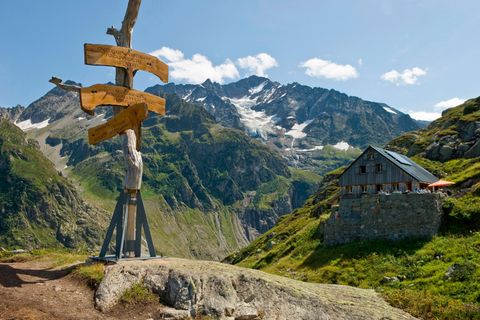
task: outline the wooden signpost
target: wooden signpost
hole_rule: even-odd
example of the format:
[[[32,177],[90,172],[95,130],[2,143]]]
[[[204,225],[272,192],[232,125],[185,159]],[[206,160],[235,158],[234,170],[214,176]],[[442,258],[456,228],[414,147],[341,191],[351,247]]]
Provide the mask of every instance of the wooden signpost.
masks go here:
[[[97,84],[89,87],[82,87],[80,90],[80,102],[82,110],[92,116],[96,107],[101,106],[116,106],[127,107],[134,104],[141,103],[146,103],[148,107],[148,110],[156,113],[160,115],[165,115],[165,99],[151,94],[119,86],[101,84]]]
[[[123,68],[133,75],[137,70],[143,70],[154,74],[164,82],[168,82],[168,66],[157,58],[151,55],[140,52],[129,48],[116,46],[92,44],[84,44],[85,65],[95,65],[119,67]]]
[[[85,64],[92,65],[116,67],[116,85],[95,84],[89,87],[81,87],[64,84],[61,79],[54,77],[49,81],[62,89],[79,93],[81,109],[92,116],[98,106],[113,106],[113,117],[103,124],[88,130],[89,144],[96,144],[118,135],[123,135],[123,151],[125,156],[126,170],[124,188],[119,197],[99,255],[94,259],[105,260],[116,260],[127,257],[141,257],[142,229],[144,232],[150,257],[157,257],[153,243],[140,190],[143,167],[143,163],[140,151],[141,139],[141,123],[148,117],[148,110],[161,115],[165,115],[165,99],[133,89],[133,78],[137,70],[142,70],[155,74],[164,82],[168,82],[168,66],[157,58],[153,56],[131,49],[131,35],[139,10],[141,0],[129,0],[122,26],[120,31],[112,27],[107,29],[107,33],[114,36],[117,46],[92,44],[84,44]],[[116,231],[115,256],[106,256],[114,231]]]
[[[131,129],[135,131],[137,139],[137,150],[140,150],[140,139],[141,135],[140,130],[141,122],[147,118],[148,114],[148,109],[146,103],[141,103],[130,106],[115,115],[104,124],[89,129],[88,132],[89,144],[93,145],[111,138],[129,129]]]

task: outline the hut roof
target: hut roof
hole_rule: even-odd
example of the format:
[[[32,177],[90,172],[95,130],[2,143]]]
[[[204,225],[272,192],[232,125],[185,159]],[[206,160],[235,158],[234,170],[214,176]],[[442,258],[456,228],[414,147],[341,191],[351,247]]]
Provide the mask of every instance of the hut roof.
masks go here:
[[[371,148],[376,151],[382,156],[388,160],[419,182],[426,183],[430,184],[439,180],[439,179],[422,167],[410,159],[408,157],[392,151],[373,146],[369,146],[364,152],[364,153]],[[356,160],[351,163],[349,167],[344,171],[345,174],[349,169],[361,156],[359,156]]]

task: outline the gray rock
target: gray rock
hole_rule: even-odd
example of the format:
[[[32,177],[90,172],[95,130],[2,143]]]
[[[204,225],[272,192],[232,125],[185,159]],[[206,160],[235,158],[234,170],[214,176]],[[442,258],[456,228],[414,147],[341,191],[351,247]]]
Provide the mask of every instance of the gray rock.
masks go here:
[[[415,319],[401,310],[392,307],[373,291],[345,286],[307,283],[265,273],[257,270],[247,269],[215,262],[186,260],[173,258],[165,258],[145,261],[123,261],[107,267],[105,276],[95,296],[96,307],[104,312],[116,305],[124,292],[137,283],[141,283],[158,295],[161,303],[169,307],[157,316],[165,318],[178,319],[189,317],[210,316],[216,319],[244,320],[263,319],[313,319]]]
[[[452,156],[454,150],[451,146],[447,145],[442,145],[439,151],[440,162],[441,161],[445,161],[449,160]]]
[[[245,303],[240,303],[235,310],[233,315],[235,320],[253,320],[258,319],[259,315],[259,313],[256,307],[252,305]]]
[[[445,277],[447,280],[454,281],[463,281],[467,280],[474,274],[476,269],[474,264],[468,261],[467,261],[463,263],[455,263],[449,267],[446,273],[445,272]]]
[[[480,155],[480,138],[465,154],[464,156],[468,158],[479,157]]]
[[[399,281],[398,277],[395,276],[393,277],[384,276],[382,280],[381,279],[381,283],[385,284],[386,283],[392,283],[397,282]]]

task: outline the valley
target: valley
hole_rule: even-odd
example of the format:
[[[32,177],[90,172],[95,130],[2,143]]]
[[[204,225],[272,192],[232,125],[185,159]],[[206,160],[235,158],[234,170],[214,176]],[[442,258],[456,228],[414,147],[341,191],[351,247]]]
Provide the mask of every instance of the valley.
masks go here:
[[[327,115],[338,119],[335,109],[343,107],[346,117],[366,117],[358,112],[378,112],[378,120],[391,127],[392,134],[420,126],[413,119],[385,105],[367,102],[332,91],[293,84],[284,86],[264,78],[253,76],[225,86],[208,81],[201,85],[175,85],[155,86],[145,91],[167,97],[167,117],[152,117],[145,122],[143,155],[146,168],[144,174],[144,193],[149,219],[152,223],[154,241],[161,247],[164,255],[219,259],[245,245],[274,226],[278,218],[301,206],[310,194],[314,193],[321,178],[319,174],[346,163],[358,154],[362,146],[369,141],[386,140],[385,136],[375,138],[373,123],[363,122],[359,134],[369,132],[362,141],[352,140],[340,135],[346,123],[320,140],[315,137],[316,128],[328,128],[332,125],[319,119]],[[108,108],[95,116],[85,116],[80,108],[77,94],[54,88],[26,108],[2,109],[4,117],[14,123],[38,143],[39,150],[53,163],[56,169],[76,185],[82,197],[102,211],[101,224],[104,228],[122,183],[122,152],[119,138],[91,147],[86,142],[86,130],[103,122],[112,115]],[[409,119],[406,126],[400,125],[402,118]],[[299,106],[289,111],[288,106],[293,104]],[[274,109],[283,116],[272,114]],[[312,106],[312,99],[320,99]],[[19,242],[23,246],[32,244]]]

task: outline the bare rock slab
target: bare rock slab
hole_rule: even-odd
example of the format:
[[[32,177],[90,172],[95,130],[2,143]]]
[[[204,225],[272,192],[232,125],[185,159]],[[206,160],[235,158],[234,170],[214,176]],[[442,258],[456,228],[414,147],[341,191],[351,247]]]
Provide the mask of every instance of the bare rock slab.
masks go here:
[[[207,315],[215,319],[247,320],[260,319],[273,319],[277,320],[288,319],[350,319],[416,319],[405,312],[389,305],[373,290],[361,289],[347,286],[307,283],[269,274],[261,271],[242,268],[216,262],[179,259],[175,258],[166,258],[149,261],[124,261],[108,267],[105,276],[96,293],[95,300],[98,309],[106,311],[116,305],[125,291],[140,282],[159,296],[159,302],[177,311],[181,318]]]

